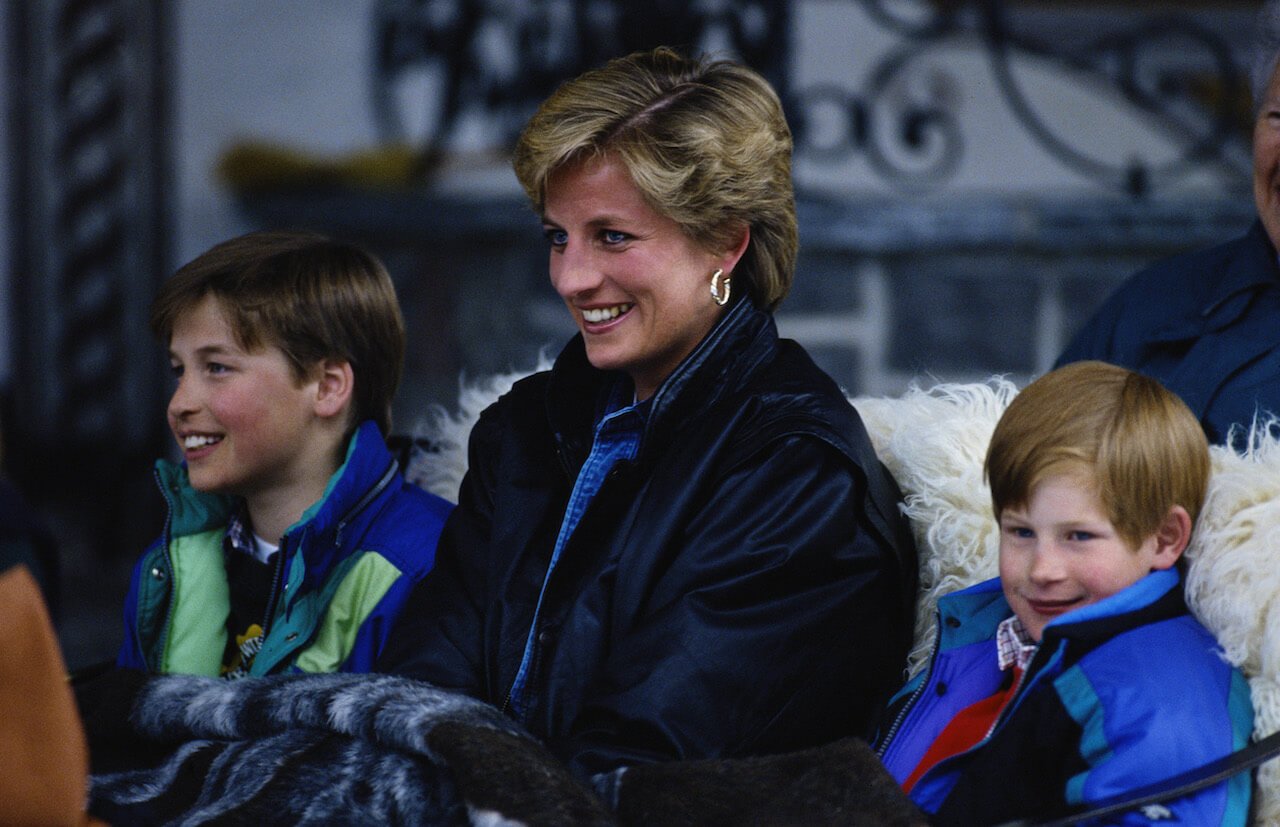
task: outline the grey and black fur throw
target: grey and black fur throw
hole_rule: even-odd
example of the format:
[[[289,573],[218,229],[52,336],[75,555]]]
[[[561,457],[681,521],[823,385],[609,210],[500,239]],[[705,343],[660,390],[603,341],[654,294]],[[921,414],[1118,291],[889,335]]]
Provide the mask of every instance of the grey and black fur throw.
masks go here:
[[[756,758],[686,761],[638,766],[595,778],[597,793],[578,781],[560,761],[491,705],[407,679],[382,675],[296,675],[227,681],[179,676],[153,678],[118,670],[76,689],[92,750],[91,813],[115,825],[287,824],[292,825],[476,825],[480,827],[594,827],[598,825],[833,825],[891,827],[924,824],[922,818],[863,742],[851,738],[811,750]]]
[[[180,676],[156,678],[139,683],[133,693],[117,688],[80,693],[89,727],[95,773],[91,781],[90,812],[114,824],[212,824],[603,825],[615,822],[597,798],[541,746],[490,705],[407,679],[380,675],[299,675],[228,681]],[[102,721],[112,703],[129,705],[127,719],[115,724]],[[150,766],[129,766],[128,754],[160,760]]]

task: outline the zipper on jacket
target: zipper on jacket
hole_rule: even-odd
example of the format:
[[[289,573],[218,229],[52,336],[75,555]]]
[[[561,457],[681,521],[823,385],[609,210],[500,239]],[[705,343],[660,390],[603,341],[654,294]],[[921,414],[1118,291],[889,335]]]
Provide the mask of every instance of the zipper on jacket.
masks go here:
[[[946,757],[939,761],[918,780],[918,784],[933,776],[944,767],[948,767],[956,760],[971,754],[987,744],[996,732],[1011,716],[1016,706],[1023,701],[1019,693],[1045,670],[1051,667],[1061,653],[1056,651],[1041,668],[1034,670],[1030,668],[1041,652],[1037,651],[1031,662],[1011,690],[1010,699],[989,727],[982,739],[961,752]]]
[[[1024,685],[1028,683],[1032,672],[1029,667],[1021,673],[1010,690],[1009,699],[991,723],[983,737],[974,746],[982,745],[991,738],[999,726],[1007,717],[1019,700],[1019,694],[1022,690]],[[1030,660],[1027,667],[1031,666]]]
[[[282,590],[281,584],[286,556],[295,552],[300,553],[303,544],[301,539],[293,543],[294,551],[289,551],[291,537],[286,533],[277,551],[269,598],[262,623],[262,647],[265,647],[275,616],[280,609],[280,605],[287,597]],[[395,477],[399,467],[397,462],[393,459],[378,482],[353,506],[344,514],[335,531],[335,543],[341,544],[342,533],[353,517],[383,492]],[[300,533],[305,534],[308,528],[304,527]]]
[[[502,714],[510,716],[514,718],[515,716],[512,709],[512,699],[514,688],[514,680],[506,694],[503,702],[500,708]]]
[[[335,531],[335,545],[341,546],[343,532],[352,519],[376,498],[380,496],[394,478],[399,468],[398,463],[393,459],[381,478],[358,502],[343,515]]]
[[[504,714],[508,714],[524,724],[529,706],[527,702],[529,689],[533,682],[533,678],[540,672],[543,655],[542,631],[546,627],[539,622],[539,617],[536,613],[533,623],[538,626],[537,632],[532,625],[530,633],[533,638],[533,649],[524,686],[524,709],[515,711],[512,701],[519,673],[513,679],[507,692],[500,710]]]
[[[883,759],[888,748],[897,732],[927,686],[934,670],[940,650],[942,620],[940,611],[935,611],[936,632],[931,651],[929,662],[922,677],[920,684],[906,700],[902,708],[895,717],[876,751],[877,756]]]
[[[1016,708],[1022,701],[1021,692],[1063,657],[1063,651],[1065,644],[1065,640],[1061,641],[1058,647],[1047,658],[1044,664],[1037,669],[1033,669],[1036,660],[1042,655],[1043,639],[1040,645],[1022,676],[1014,687],[1009,701],[1000,712],[996,719],[991,725],[980,744],[984,743],[989,740],[998,728],[1011,717]]]
[[[283,565],[287,546],[283,542],[277,551],[269,599],[266,608],[262,628],[262,641],[265,646],[267,637],[280,597],[278,591],[282,577]],[[282,538],[287,542],[287,538]]]

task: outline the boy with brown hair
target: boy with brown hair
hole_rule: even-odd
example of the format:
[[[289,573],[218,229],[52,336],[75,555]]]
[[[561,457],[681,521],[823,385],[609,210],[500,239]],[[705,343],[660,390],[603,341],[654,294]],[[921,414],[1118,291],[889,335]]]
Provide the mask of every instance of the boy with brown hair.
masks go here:
[[[436,542],[450,504],[405,482],[385,442],[403,359],[405,333],[394,287],[381,262],[357,247],[308,233],[261,232],[230,239],[195,258],[162,285],[151,309],[151,329],[166,346],[177,383],[168,407],[168,422],[184,458],[181,465],[159,460],[155,475],[170,510],[163,536],[145,552],[135,569],[125,608],[125,639],[116,664],[153,672],[235,677],[290,671],[369,671],[408,592],[432,565]]]
[[[909,683],[892,701],[879,748],[886,767],[935,824],[984,824],[1056,814],[1069,805],[1094,802],[1160,781],[1238,750],[1248,742],[1253,724],[1248,687],[1242,675],[1225,662],[1212,635],[1189,614],[1183,596],[1181,559],[1206,493],[1210,464],[1204,433],[1186,405],[1152,378],[1100,362],[1080,362],[1050,372],[1016,395],[994,430],[985,465],[1000,533],[1000,577],[940,599],[938,639],[929,667]],[[1114,823],[1246,824],[1251,782],[1246,773],[1170,803],[1129,813]]]

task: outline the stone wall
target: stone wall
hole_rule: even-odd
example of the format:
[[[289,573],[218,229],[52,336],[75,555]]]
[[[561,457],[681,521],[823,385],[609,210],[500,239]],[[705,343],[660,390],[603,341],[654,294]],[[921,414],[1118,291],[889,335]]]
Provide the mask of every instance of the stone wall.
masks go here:
[[[1253,219],[1252,198],[1241,192],[1235,198],[1148,202],[1108,199],[1063,201],[990,198],[972,199],[825,201],[800,196],[801,251],[795,285],[777,315],[782,334],[800,341],[850,394],[897,394],[911,381],[964,381],[1000,373],[1022,382],[1049,368],[1076,329],[1124,278],[1151,262],[1182,251],[1217,244],[1243,232]],[[397,429],[408,430],[429,404],[453,404],[460,376],[531,369],[542,352],[553,356],[574,331],[570,318],[547,281],[545,245],[534,217],[518,199],[504,196],[466,200],[411,195],[385,196],[334,193],[266,197],[245,202],[245,208],[264,224],[303,225],[362,240],[384,256],[397,283],[411,340],[396,415]]]

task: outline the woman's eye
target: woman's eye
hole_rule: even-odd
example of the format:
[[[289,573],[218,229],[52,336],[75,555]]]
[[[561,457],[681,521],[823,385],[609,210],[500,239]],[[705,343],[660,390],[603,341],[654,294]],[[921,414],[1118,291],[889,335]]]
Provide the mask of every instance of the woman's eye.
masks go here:
[[[1086,531],[1073,531],[1068,534],[1068,540],[1080,542],[1092,539],[1095,535]]]
[[[544,231],[544,236],[552,246],[561,247],[567,243],[568,239],[567,233],[561,229],[551,228],[546,228]]]
[[[628,240],[629,236],[625,233],[613,230],[604,230],[602,233],[602,238],[605,243],[609,245],[620,244]]]
[[[229,369],[226,365],[216,362],[209,362],[206,366],[206,371],[211,374],[216,375],[226,373]]]

